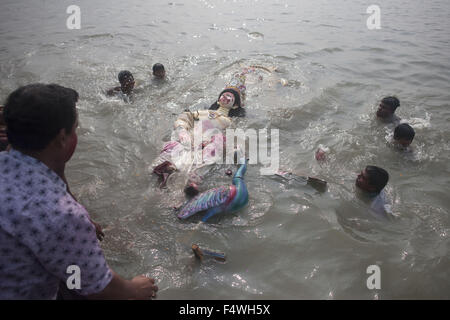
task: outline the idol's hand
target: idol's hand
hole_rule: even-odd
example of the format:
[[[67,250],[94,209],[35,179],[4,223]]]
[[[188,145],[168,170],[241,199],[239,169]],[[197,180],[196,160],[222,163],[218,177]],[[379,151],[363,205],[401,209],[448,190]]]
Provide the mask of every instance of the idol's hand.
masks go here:
[[[181,144],[186,145],[187,145],[191,143],[191,138],[190,134],[183,129],[183,130],[180,131],[178,137]]]

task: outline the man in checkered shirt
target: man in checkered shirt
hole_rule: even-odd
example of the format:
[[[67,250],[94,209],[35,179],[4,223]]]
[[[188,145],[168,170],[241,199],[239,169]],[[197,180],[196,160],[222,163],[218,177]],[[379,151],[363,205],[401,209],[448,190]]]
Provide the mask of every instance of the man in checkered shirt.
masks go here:
[[[155,297],[157,289],[154,280],[140,275],[130,280],[123,279],[109,268],[97,239],[96,230],[85,208],[76,201],[69,191],[64,172],[66,162],[70,159],[76,149],[78,118],[76,108],[78,93],[74,90],[56,85],[33,84],[19,88],[10,94],[6,102],[3,113],[8,141],[11,146],[9,151],[0,151],[0,299],[53,299],[57,298],[59,283],[66,283],[72,273],[67,271],[69,266],[77,266],[80,271],[80,287],[73,290],[76,295],[97,299],[149,299]]]

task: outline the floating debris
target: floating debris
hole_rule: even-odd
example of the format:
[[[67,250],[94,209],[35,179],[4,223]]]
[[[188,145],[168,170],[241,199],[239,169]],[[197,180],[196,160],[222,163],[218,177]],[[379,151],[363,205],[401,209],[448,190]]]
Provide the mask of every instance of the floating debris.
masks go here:
[[[197,244],[193,244],[191,248],[195,255],[195,257],[201,261],[202,261],[204,257],[209,257],[213,258],[218,261],[224,262],[226,261],[226,257],[224,253],[223,253],[212,251],[205,249],[200,249],[200,248]]]
[[[249,34],[248,32],[248,37],[252,39],[258,40],[262,40],[264,39],[264,35],[262,33],[256,32],[250,32]]]
[[[290,172],[282,171],[278,171],[280,172],[275,173],[275,177],[279,177],[287,181],[294,181],[298,182],[303,183],[306,181],[306,183],[315,189],[320,192],[322,192],[326,191],[327,183],[326,181],[315,177],[312,177],[294,174]]]

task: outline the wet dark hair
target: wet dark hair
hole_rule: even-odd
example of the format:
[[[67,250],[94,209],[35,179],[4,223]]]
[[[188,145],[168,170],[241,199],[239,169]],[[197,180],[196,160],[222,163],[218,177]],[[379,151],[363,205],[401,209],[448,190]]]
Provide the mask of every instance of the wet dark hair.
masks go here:
[[[184,189],[185,194],[189,197],[191,198],[197,195],[198,193],[199,195],[199,191],[194,187],[190,185],[187,185]]]
[[[219,94],[219,98],[221,97],[223,93],[228,92],[232,93],[233,94],[235,98],[235,102],[233,106],[238,106],[238,108],[230,110],[228,115],[230,116],[228,117],[244,117],[245,115],[245,109],[241,107],[241,101],[239,93],[232,89],[225,89]],[[209,110],[216,110],[220,107],[217,101],[210,106]]]
[[[389,96],[382,99],[381,102],[382,103],[390,107],[393,112],[400,106],[400,102],[399,99],[393,96]]]
[[[157,63],[155,64],[154,64],[152,68],[153,72],[162,71],[166,70],[165,69],[164,67],[161,63]]]
[[[411,140],[412,141],[415,135],[415,131],[414,130],[409,124],[405,123],[401,124],[400,124],[395,128],[394,133],[394,139],[396,140],[400,139],[404,139]]]
[[[76,103],[78,100],[78,94],[75,90],[54,84],[30,84],[19,88],[14,91],[8,96],[4,109],[4,117],[7,127],[7,136],[10,144],[15,148],[30,151],[38,151],[44,149],[57,135],[63,127],[69,135],[76,120]]]
[[[133,76],[131,72],[127,70],[123,70],[119,72],[118,77],[119,82],[121,83],[126,80],[126,79],[131,77],[132,79],[133,77]]]
[[[371,186],[375,187],[376,192],[379,193],[386,185],[389,179],[389,175],[386,170],[376,166],[366,166],[365,170],[368,176],[368,181]]]

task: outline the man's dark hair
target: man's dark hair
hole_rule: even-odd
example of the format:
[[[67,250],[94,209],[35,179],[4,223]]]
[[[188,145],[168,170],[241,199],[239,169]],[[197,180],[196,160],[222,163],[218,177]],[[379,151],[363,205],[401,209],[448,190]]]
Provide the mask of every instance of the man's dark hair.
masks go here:
[[[4,117],[7,127],[7,136],[10,144],[15,148],[30,151],[38,151],[44,149],[56,136],[63,127],[69,135],[76,120],[76,103],[78,100],[78,94],[75,90],[54,84],[31,84],[19,88],[14,91],[8,96],[4,109]]]
[[[162,71],[164,71],[165,70],[163,65],[161,63],[157,63],[155,64],[154,64],[152,68],[153,72]]]
[[[118,77],[119,82],[121,83],[127,79],[128,78],[133,78],[133,76],[131,72],[127,70],[123,70],[119,72]]]
[[[399,99],[393,96],[390,96],[383,98],[381,102],[386,105],[390,107],[393,112],[400,106],[400,102]]]
[[[386,170],[376,166],[367,166],[365,169],[368,176],[368,180],[369,184],[373,187],[375,187],[376,192],[379,193],[386,185],[389,179],[389,175]]]
[[[405,123],[401,124],[400,124],[395,128],[394,133],[394,139],[396,140],[400,139],[404,139],[411,140],[412,141],[415,135],[415,131],[414,130],[409,124]]]

